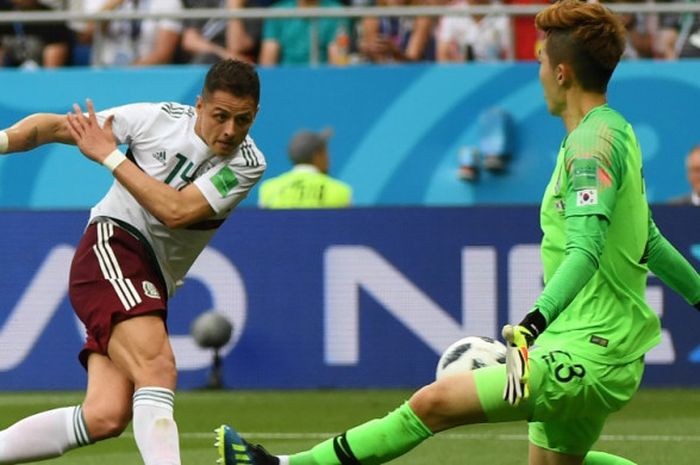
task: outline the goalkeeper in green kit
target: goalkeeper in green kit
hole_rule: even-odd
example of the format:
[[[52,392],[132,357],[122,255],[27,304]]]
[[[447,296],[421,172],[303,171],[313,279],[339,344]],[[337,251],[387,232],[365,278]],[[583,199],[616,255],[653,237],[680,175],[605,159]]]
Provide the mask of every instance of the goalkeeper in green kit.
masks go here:
[[[656,228],[645,197],[641,153],[633,128],[619,113],[607,105],[606,89],[625,46],[625,30],[615,15],[599,4],[565,0],[547,7],[536,16],[536,26],[546,34],[540,54],[540,78],[549,112],[562,119],[567,131],[541,205],[541,226],[544,233],[541,248],[546,287],[522,323],[502,328],[508,347],[506,363],[444,378],[417,391],[406,403],[382,418],[366,422],[299,454],[275,456],[241,438],[230,426],[218,428],[220,460],[227,465],[368,465],[384,463],[404,454],[434,434],[464,424],[524,420],[529,422],[529,465],[629,465],[635,462],[591,449],[598,438],[608,415],[624,406],[638,389],[644,369],[643,355],[660,341],[660,320],[644,300],[648,270],[652,272],[700,310],[700,276]]]

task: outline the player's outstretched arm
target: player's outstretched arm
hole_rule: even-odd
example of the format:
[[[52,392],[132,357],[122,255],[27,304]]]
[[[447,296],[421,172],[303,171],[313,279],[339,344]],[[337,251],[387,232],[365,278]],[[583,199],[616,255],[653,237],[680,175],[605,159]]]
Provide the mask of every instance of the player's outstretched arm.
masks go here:
[[[0,132],[0,153],[10,153],[27,151],[42,145],[54,142],[68,144],[76,144],[65,124],[67,118],[63,115],[44,113],[35,113],[21,120],[10,127]]]
[[[66,118],[66,126],[72,137],[83,154],[90,159],[108,168],[119,182],[134,196],[139,203],[162,223],[171,228],[182,228],[212,216],[214,211],[202,193],[193,183],[180,191],[148,175],[127,159],[125,155],[118,150],[112,129],[113,117],[108,117],[100,128],[91,100],[86,100],[87,115],[84,114],[79,106],[75,104],[73,113],[69,113]]]
[[[538,298],[535,305],[542,313],[549,323],[555,320],[568,306],[593,276],[598,269],[603,249],[607,238],[608,220],[600,215],[582,215],[566,217],[566,255],[554,274],[549,278],[543,291]]]
[[[546,330],[547,325],[556,319],[592,277],[598,268],[601,254],[606,240],[608,223],[605,217],[597,215],[584,215],[566,217],[567,240],[566,245],[566,256],[546,285],[543,291],[535,303],[534,309],[516,326],[506,325],[503,329],[502,334],[507,346],[506,361],[507,381],[502,398],[516,407],[522,399],[527,399],[529,394],[528,382],[529,372],[528,350],[538,336]]]
[[[692,266],[683,256],[661,233],[650,216],[649,221],[649,236],[646,253],[649,269],[666,284],[683,297],[689,304],[694,305],[696,309],[700,310],[700,276]]]

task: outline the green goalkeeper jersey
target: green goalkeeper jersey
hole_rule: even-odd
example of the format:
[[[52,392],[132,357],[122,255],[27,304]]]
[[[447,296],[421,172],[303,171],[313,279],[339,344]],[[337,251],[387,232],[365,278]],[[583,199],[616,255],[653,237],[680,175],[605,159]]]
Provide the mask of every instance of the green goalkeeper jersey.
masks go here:
[[[609,226],[598,269],[565,309],[554,315],[545,315],[550,325],[537,340],[538,345],[566,349],[590,359],[612,364],[625,363],[637,359],[660,341],[660,320],[644,301],[648,269],[645,263],[645,251],[649,236],[650,214],[644,190],[641,151],[631,125],[617,112],[605,104],[591,110],[564,140],[557,158],[556,166],[543,198],[540,219],[544,235],[541,250],[545,282],[549,281],[565,257],[567,239],[565,220],[575,216],[601,216],[607,219]]]

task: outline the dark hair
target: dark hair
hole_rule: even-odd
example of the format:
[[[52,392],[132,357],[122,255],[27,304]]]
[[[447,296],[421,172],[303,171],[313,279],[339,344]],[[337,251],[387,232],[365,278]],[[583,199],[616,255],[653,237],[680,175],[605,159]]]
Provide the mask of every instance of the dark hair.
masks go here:
[[[596,3],[587,3],[577,0],[561,0],[538,13],[535,20],[536,26],[546,34],[546,52],[553,67],[561,63],[566,63],[572,66],[578,81],[584,90],[600,92],[605,92],[609,81],[624,51],[626,31],[618,17],[605,7]]]
[[[204,98],[218,90],[227,92],[239,98],[246,97],[252,97],[256,104],[259,103],[260,91],[260,85],[258,75],[253,66],[240,60],[226,59],[218,62],[211,66],[206,76],[202,92]]]

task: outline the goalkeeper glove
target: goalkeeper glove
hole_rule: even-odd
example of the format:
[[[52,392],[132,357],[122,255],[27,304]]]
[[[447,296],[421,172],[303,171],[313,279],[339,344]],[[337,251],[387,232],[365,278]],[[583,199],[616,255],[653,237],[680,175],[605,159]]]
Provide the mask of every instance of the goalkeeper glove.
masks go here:
[[[506,342],[507,349],[506,354],[506,368],[507,378],[503,396],[504,400],[514,406],[519,405],[520,401],[529,397],[529,389],[528,384],[530,372],[529,367],[528,350],[538,336],[546,328],[546,320],[539,310],[535,308],[518,326],[504,325],[502,335]]]

